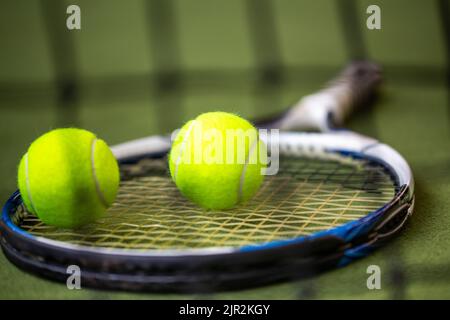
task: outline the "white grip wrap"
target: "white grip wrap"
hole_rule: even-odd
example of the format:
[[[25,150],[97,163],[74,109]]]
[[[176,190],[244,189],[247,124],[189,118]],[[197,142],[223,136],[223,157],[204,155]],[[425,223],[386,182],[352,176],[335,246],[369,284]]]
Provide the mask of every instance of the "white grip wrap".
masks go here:
[[[303,98],[287,112],[277,124],[279,128],[286,131],[301,130],[311,130],[325,132],[329,131],[336,127],[342,126],[347,117],[350,115],[354,108],[362,104],[372,96],[381,82],[381,69],[376,65],[366,61],[352,62],[343,72],[324,89],[316,93]]]

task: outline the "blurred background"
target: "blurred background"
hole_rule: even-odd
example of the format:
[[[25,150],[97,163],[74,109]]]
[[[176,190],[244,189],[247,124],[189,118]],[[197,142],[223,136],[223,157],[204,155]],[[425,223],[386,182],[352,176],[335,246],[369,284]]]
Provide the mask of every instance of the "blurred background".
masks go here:
[[[111,144],[149,135],[169,132],[202,112],[220,110],[234,112],[250,119],[282,111],[302,96],[318,89],[351,59],[369,58],[381,64],[385,72],[383,92],[376,106],[358,113],[349,123],[350,128],[391,144],[405,156],[413,167],[417,184],[417,206],[414,218],[400,239],[375,254],[348,267],[305,281],[242,292],[216,295],[224,298],[450,298],[450,254],[446,247],[450,242],[449,219],[450,170],[449,109],[450,0],[444,0],[310,0],[72,0],[0,0],[0,139],[2,156],[0,162],[0,199],[3,203],[16,188],[16,168],[21,156],[35,138],[52,128],[74,126],[90,130]],[[1,254],[0,259],[0,298],[167,298],[172,296],[118,294],[86,290],[71,292],[63,286],[30,276],[16,269]],[[366,269],[370,263],[386,267],[385,290],[369,291],[366,286]],[[81,30],[66,29],[67,7],[76,3],[81,9]],[[370,30],[366,27],[367,7],[374,4],[381,8],[381,30]]]

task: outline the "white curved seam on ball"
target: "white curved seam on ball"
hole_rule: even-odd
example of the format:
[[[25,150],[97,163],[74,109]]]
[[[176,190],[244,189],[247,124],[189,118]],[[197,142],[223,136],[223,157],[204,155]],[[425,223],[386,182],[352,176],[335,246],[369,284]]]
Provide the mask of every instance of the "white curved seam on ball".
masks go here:
[[[32,199],[31,192],[29,177],[29,172],[28,157],[28,153],[26,153],[25,158],[25,166],[26,182],[26,186],[28,198],[33,211],[34,211],[35,214],[37,214],[37,211]]]
[[[96,173],[95,164],[95,148],[97,140],[98,139],[94,138],[91,145],[91,165],[93,176],[95,183],[96,190],[102,204],[106,207],[108,207],[108,204],[104,195],[101,189],[98,178]]]
[[[196,120],[193,120],[191,124],[186,131],[186,133],[181,143],[179,155],[178,156],[175,163],[175,168],[174,179],[176,183],[177,177],[179,164],[180,164],[187,141],[194,126],[196,122]],[[180,131],[179,135],[181,133]]]
[[[239,203],[242,201],[243,193],[243,189],[245,181],[245,175],[249,162],[251,156],[255,148],[255,147],[259,142],[259,138],[257,138],[252,144],[249,150],[249,152],[246,158],[246,160],[243,166],[240,179],[238,192],[237,199],[237,203]]]

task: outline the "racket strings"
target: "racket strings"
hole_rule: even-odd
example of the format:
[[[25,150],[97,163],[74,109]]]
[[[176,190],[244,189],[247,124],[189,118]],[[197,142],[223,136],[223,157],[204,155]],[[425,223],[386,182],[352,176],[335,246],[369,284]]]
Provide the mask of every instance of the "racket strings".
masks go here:
[[[203,210],[182,197],[170,178],[165,160],[143,160],[137,164],[121,166],[122,181],[117,200],[104,217],[94,223],[75,230],[63,229],[44,225],[38,218],[25,212],[23,207],[17,210],[16,218],[20,227],[35,235],[79,245],[112,248],[137,249],[170,249],[239,246],[304,236],[360,218],[388,203],[395,195],[396,185],[381,166],[370,163],[366,160],[339,161],[285,157],[280,159],[280,172],[275,176],[268,176],[257,194],[247,203],[227,211],[211,211]]]

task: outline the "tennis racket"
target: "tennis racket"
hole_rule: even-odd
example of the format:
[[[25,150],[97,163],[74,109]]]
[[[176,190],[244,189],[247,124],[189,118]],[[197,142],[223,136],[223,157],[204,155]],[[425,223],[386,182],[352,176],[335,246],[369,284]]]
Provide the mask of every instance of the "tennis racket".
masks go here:
[[[62,229],[46,225],[25,209],[18,190],[9,199],[3,209],[1,221],[1,246],[7,258],[18,267],[47,278],[65,282],[69,275],[66,270],[70,264],[80,266],[82,286],[109,289],[166,292],[206,292],[247,288],[309,276],[331,268],[341,267],[358,258],[365,256],[398,233],[412,213],[414,201],[414,186],[411,170],[404,158],[392,148],[373,139],[346,130],[336,130],[357,106],[366,104],[381,82],[381,71],[377,65],[363,61],[352,63],[323,90],[305,97],[283,114],[256,122],[260,128],[279,128],[279,170],[276,175],[267,176],[258,193],[246,203],[225,211],[208,211],[198,207],[182,197],[170,178],[167,165],[167,156],[171,143],[170,136],[152,136],[111,147],[120,164],[121,184],[117,199],[104,218],[77,229]],[[309,133],[291,132],[295,129],[322,131]],[[268,151],[272,142],[267,139]]]

